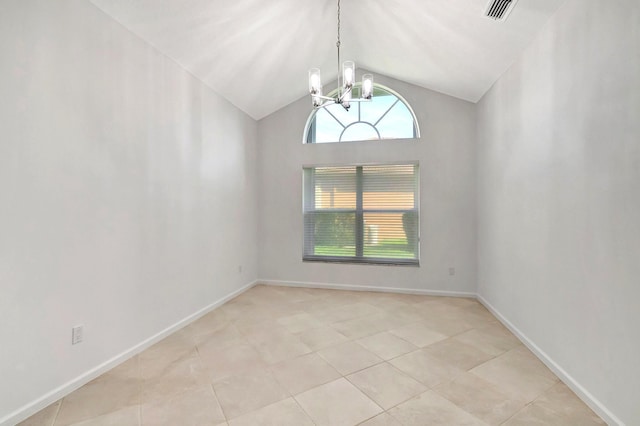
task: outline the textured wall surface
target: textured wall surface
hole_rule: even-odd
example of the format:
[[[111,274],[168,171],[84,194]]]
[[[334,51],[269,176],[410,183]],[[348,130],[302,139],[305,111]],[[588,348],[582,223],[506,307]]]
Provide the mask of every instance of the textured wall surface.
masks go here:
[[[103,13],[89,2],[74,0],[54,1],[4,0],[0,17],[0,248],[0,419],[256,279],[256,157],[257,123]],[[84,323],[84,343],[71,347],[71,327]]]
[[[478,254],[478,293],[599,402],[626,424],[637,424],[640,414],[639,395],[640,321],[640,223],[638,219],[640,208],[640,3],[636,0],[607,2],[571,0],[562,7],[519,60],[480,102],[478,112]]]

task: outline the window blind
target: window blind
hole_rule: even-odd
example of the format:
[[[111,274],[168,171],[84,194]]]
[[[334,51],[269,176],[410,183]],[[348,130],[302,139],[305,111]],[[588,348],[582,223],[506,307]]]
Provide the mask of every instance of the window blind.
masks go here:
[[[303,169],[304,183],[303,205],[304,223],[304,260],[344,261],[352,262],[407,264],[418,264],[419,255],[418,164],[398,164],[394,165],[375,165],[320,167],[308,167]]]

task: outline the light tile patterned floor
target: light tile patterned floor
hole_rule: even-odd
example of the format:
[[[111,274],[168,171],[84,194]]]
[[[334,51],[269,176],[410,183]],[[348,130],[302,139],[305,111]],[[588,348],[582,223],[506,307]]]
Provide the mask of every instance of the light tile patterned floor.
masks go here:
[[[173,425],[293,425],[519,425],[594,425],[605,424],[478,302],[470,299],[381,293],[257,286],[250,290],[26,420],[21,425],[55,426],[74,425]]]

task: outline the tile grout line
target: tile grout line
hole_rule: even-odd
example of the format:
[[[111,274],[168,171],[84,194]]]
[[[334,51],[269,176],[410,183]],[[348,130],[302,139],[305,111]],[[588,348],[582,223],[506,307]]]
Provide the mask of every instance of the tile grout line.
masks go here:
[[[139,354],[135,354],[137,369],[137,378],[139,382],[139,394],[138,417],[138,422],[139,426],[143,426],[142,425],[143,416],[142,418],[143,395],[143,384],[141,366],[141,362]]]
[[[345,376],[346,380],[358,389],[366,396],[379,406],[385,413],[389,410],[396,407],[401,404],[413,399],[417,396],[425,392],[432,391],[432,389],[427,386],[416,379],[396,368],[392,364],[387,364],[391,367],[397,370],[402,374],[407,377],[415,381],[420,384],[426,388],[426,390],[418,393],[418,394],[411,396],[406,399],[401,401],[386,409],[379,404],[370,397],[361,389],[360,389],[356,383],[354,383]],[[380,414],[377,414],[375,417]],[[379,365],[381,364],[376,364]]]
[[[310,415],[302,406],[293,394],[291,397],[299,408],[300,408],[305,415],[310,419],[313,424],[317,426],[317,424],[315,421]],[[306,392],[306,391],[302,392],[299,394]]]
[[[213,395],[216,400],[217,404],[220,409],[222,413],[226,423],[228,424],[229,418],[228,420],[227,415],[224,410],[221,404],[217,394],[212,380],[208,377],[209,381],[209,387],[211,388]],[[202,362],[202,360],[199,349],[197,344],[194,344],[194,347],[199,360]]]
[[[62,398],[59,403],[54,416],[51,426],[55,426],[57,419],[63,403],[64,398]]]

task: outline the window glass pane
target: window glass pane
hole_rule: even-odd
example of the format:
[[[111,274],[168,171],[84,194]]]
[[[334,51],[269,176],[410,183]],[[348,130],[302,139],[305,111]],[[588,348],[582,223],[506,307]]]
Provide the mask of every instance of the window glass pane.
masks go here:
[[[370,102],[361,102],[361,121],[364,121],[375,124],[392,105],[397,101],[397,97],[387,92],[384,92],[379,95],[375,94]]]
[[[316,112],[315,118],[316,124],[315,128],[311,127],[310,131],[315,131],[315,143],[336,142],[340,140],[335,136],[341,134],[344,128],[338,121],[327,112],[325,108],[319,108]]]
[[[315,169],[315,209],[355,209],[356,205],[356,167],[323,167]]]
[[[393,107],[380,121],[376,126],[383,139],[390,138],[413,138],[414,136],[413,118],[406,105],[401,102],[397,102]]]
[[[411,220],[411,216],[415,212],[407,212],[405,213],[364,213],[364,248],[363,253],[364,257],[371,258],[410,259],[417,259],[416,249],[417,245],[415,240],[417,235],[415,225]]]
[[[365,210],[380,209],[413,209],[415,205],[415,198],[417,185],[415,171],[415,165],[396,165],[392,166],[367,166],[363,167],[363,207]]]
[[[339,122],[346,126],[353,123],[357,122],[359,117],[358,112],[358,102],[353,102],[348,112],[341,104],[333,104],[326,107],[324,109],[338,119]]]
[[[316,256],[321,256],[338,257],[343,256],[352,257],[356,256],[355,229],[355,213],[323,211],[319,212],[317,211],[309,214],[310,219],[314,222],[312,240],[313,238],[313,248],[311,252]]]

